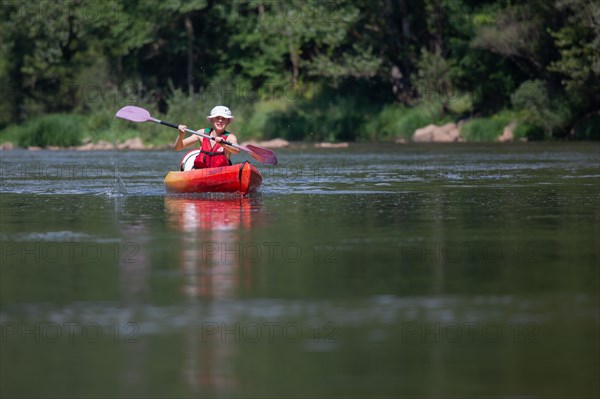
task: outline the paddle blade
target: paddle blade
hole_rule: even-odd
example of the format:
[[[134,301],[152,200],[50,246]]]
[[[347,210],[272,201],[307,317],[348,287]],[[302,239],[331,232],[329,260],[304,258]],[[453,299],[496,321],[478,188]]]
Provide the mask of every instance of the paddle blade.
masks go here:
[[[262,163],[270,165],[275,165],[277,164],[277,160],[275,156],[267,156],[257,153],[253,151],[248,148],[245,148],[245,149],[251,157]]]
[[[269,157],[275,157],[275,156],[274,152],[270,150],[263,147],[256,146],[256,145],[249,144],[245,146],[252,151],[261,155]]]
[[[277,165],[277,159],[273,151],[269,150],[265,148],[249,144],[246,147],[249,154],[255,159],[262,163],[270,165]]]
[[[115,115],[117,117],[134,122],[154,121],[149,112],[142,108],[134,106],[125,106],[118,111]]]

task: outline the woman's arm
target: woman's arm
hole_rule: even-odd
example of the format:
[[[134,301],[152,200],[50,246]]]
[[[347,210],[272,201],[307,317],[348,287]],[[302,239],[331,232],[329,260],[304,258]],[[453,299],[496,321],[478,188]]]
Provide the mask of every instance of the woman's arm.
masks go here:
[[[187,129],[187,125],[179,125],[178,129],[180,131],[178,136],[174,145],[174,149],[177,151],[190,146],[191,145],[199,141],[199,136],[197,136],[193,135],[184,139],[185,133],[185,129]]]

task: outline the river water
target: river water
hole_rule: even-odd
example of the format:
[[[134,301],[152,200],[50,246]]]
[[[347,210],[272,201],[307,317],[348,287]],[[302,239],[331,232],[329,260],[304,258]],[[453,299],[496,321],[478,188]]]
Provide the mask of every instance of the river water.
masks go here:
[[[279,166],[258,166],[265,177],[260,192],[247,198],[211,195],[165,195],[162,179],[184,154],[170,151],[127,152],[19,151],[0,152],[0,242],[1,396],[30,398],[133,397],[430,397],[595,397],[599,396],[600,145],[587,143],[533,143],[508,145],[359,145],[333,150],[298,149],[278,150]]]

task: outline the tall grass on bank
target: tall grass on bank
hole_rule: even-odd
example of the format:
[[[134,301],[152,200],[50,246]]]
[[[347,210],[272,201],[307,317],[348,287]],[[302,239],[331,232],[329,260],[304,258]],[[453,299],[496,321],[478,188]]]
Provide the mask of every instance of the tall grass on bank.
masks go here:
[[[503,112],[505,113],[500,113],[491,117],[479,118],[475,118],[470,120],[463,125],[461,129],[461,135],[466,141],[477,142],[492,142],[497,141],[499,136],[502,134],[504,129],[513,119],[512,115],[509,113]]]
[[[416,106],[411,108],[400,104],[390,104],[383,107],[381,111],[373,116],[368,122],[364,128],[368,131],[370,140],[388,140],[401,138],[409,142],[416,130],[425,126],[434,123],[440,125],[453,120],[452,115],[443,115],[438,108],[425,105]]]
[[[56,146],[68,147],[81,144],[84,135],[83,131],[86,125],[87,118],[81,115],[67,114],[50,114],[35,118],[22,125],[14,126],[9,127],[3,131],[0,141],[11,141],[16,142],[18,146],[24,147],[35,146],[39,147]]]
[[[490,142],[497,141],[506,126],[514,122],[516,126],[513,132],[513,140],[525,139],[528,141],[537,141],[546,139],[544,130],[542,127],[529,123],[524,122],[518,118],[515,112],[507,111],[503,111],[499,113],[488,117],[473,118],[464,124],[461,129],[461,135],[466,141],[475,142]]]
[[[430,124],[442,125],[458,118],[458,114],[451,112],[442,113],[440,107],[430,104],[420,104],[410,107],[395,103],[382,104],[374,102],[365,97],[345,95],[334,92],[328,92],[312,98],[253,98],[251,102],[240,98],[220,100],[198,94],[190,95],[175,89],[167,101],[167,114],[161,114],[155,106],[139,100],[136,105],[148,109],[154,117],[175,123],[183,123],[196,130],[211,126],[206,117],[214,105],[221,104],[230,106],[236,118],[229,130],[235,133],[240,141],[282,138],[292,141],[389,141],[401,138],[410,142],[415,130]],[[10,126],[0,132],[0,143],[11,142],[21,147],[76,146],[86,142],[107,141],[111,143],[118,143],[134,137],[140,137],[145,145],[160,147],[171,145],[175,140],[177,134],[176,130],[152,123],[135,123],[115,118],[114,114],[123,104],[105,103],[96,105],[93,111],[85,115],[71,114],[52,114],[35,117],[23,124]],[[542,140],[548,137],[540,126],[522,122],[517,111],[503,111],[495,115],[470,119],[461,127],[461,136],[468,142],[495,142],[508,124],[515,121],[514,139]],[[591,114],[572,128],[571,139],[600,140],[600,114]]]
[[[310,101],[303,101],[290,104],[286,109],[271,112],[264,126],[264,132],[268,138],[281,137],[293,141],[321,141],[360,140],[367,134],[364,129],[365,123],[375,112],[374,106],[367,103],[359,97],[320,98]]]

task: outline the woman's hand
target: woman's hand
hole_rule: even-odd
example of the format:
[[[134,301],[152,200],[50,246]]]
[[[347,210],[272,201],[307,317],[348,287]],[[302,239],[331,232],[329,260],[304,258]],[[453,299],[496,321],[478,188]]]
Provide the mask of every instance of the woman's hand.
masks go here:
[[[187,127],[186,125],[180,125],[178,126],[179,134],[174,145],[175,150],[179,150],[189,145],[190,144],[184,143],[183,138],[186,131]],[[185,140],[189,140],[189,138]]]
[[[227,137],[227,140],[220,136],[215,138],[215,141],[221,145],[227,152],[234,154],[238,154],[240,150],[234,146],[232,145],[224,144],[220,144],[220,143],[225,141],[231,144],[237,145],[237,139],[235,135],[231,134]]]

